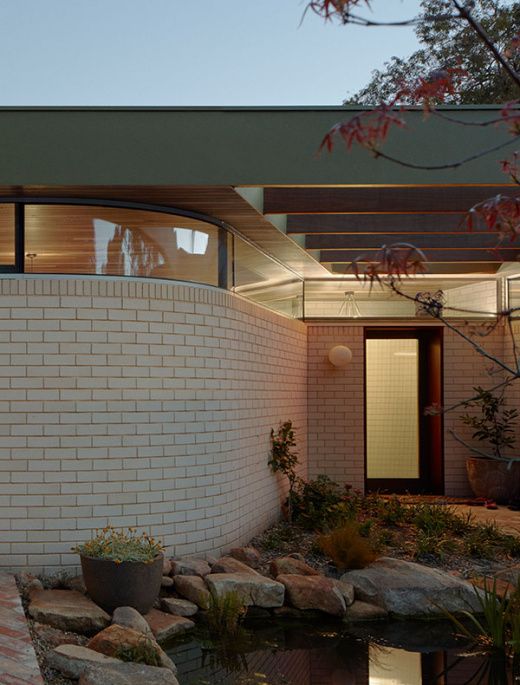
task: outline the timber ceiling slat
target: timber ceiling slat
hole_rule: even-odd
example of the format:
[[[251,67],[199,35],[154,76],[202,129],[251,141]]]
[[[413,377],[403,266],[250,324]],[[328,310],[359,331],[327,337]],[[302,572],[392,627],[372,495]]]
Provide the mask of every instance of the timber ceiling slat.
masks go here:
[[[349,234],[406,233],[411,234],[436,233],[467,233],[464,214],[449,214],[445,215],[435,214],[326,214],[320,215],[309,214],[305,215],[287,215],[287,234],[315,234],[340,233]],[[478,232],[485,231],[485,227],[474,226],[473,231]]]
[[[465,249],[456,250],[442,249],[427,249],[423,251],[428,262],[492,262],[496,263],[500,261],[495,251],[491,250]],[[343,250],[321,250],[320,261],[324,263],[336,262],[337,263],[350,263],[365,255],[369,261],[372,256],[375,258],[377,250],[368,250],[362,253],[358,250],[354,249],[347,249]],[[505,261],[515,261],[520,258],[520,249],[509,249],[507,253]]]
[[[416,187],[381,187],[307,188],[303,187],[279,188],[268,187],[264,189],[264,214],[344,213],[358,212],[437,213],[453,212],[460,213],[465,212],[474,205],[500,193],[513,196],[519,195],[517,186],[420,186]]]
[[[305,248],[310,249],[376,249],[382,246],[398,242],[410,243],[421,249],[486,249],[493,250],[499,248],[499,254],[503,251],[509,252],[511,250],[518,251],[518,246],[508,241],[499,246],[497,234],[471,233],[467,232],[463,234],[419,234],[415,235],[403,234],[363,234],[351,235],[339,234],[307,235],[305,239]]]

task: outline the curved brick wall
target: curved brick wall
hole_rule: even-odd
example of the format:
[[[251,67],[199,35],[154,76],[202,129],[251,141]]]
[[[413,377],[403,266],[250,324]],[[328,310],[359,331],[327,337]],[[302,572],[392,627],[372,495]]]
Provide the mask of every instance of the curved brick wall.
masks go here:
[[[209,287],[134,280],[37,277],[0,278],[0,565],[4,567],[45,569],[78,564],[69,547],[89,536],[92,529],[106,525],[142,527],[163,538],[170,554],[213,553],[244,541],[279,516],[280,485],[267,468],[270,427],[291,417],[298,430],[300,458],[305,462],[307,369],[306,330],[303,323],[288,320],[231,294]]]

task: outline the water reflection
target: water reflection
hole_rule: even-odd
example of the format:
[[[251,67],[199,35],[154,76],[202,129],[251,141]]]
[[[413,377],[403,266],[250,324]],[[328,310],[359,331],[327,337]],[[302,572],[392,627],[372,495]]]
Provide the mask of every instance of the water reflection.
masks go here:
[[[235,644],[211,641],[202,631],[172,646],[169,653],[177,665],[181,685],[304,685],[512,685],[520,681],[513,678],[508,665],[503,658],[481,655],[461,656],[467,646],[457,640],[446,623],[424,623],[417,629],[408,623],[397,624],[396,639],[391,637],[392,629],[387,627],[371,640],[366,639],[366,626],[359,632],[339,630],[337,626],[317,628],[304,624],[280,625],[245,630],[239,641]],[[413,644],[402,643],[402,633],[407,630]],[[418,629],[422,637],[422,646],[418,644]]]

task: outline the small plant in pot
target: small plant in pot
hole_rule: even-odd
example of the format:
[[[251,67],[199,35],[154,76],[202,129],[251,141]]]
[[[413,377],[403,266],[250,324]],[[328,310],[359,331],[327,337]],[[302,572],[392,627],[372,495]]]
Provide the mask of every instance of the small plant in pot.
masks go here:
[[[138,534],[135,528],[129,528],[127,532],[108,526],[95,534],[97,535],[90,540],[72,549],[80,555],[83,577],[88,593],[94,602],[110,613],[120,606],[131,606],[142,614],[148,613],[160,591],[163,565],[163,545],[145,532]]]
[[[471,451],[472,456],[467,457],[466,464],[469,483],[476,496],[503,502],[515,500],[520,496],[520,457],[514,456],[511,452],[516,441],[515,426],[518,416],[518,410],[507,407],[503,391],[496,394],[481,387],[475,387],[476,398],[464,404],[467,408],[479,408],[480,413],[467,413],[460,417],[463,423],[473,430],[472,437],[483,444],[482,448],[469,445],[453,432],[454,437]]]

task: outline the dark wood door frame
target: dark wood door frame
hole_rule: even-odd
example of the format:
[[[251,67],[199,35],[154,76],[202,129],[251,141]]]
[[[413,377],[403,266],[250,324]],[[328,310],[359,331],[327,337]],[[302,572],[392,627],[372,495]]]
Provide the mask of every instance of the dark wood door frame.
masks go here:
[[[397,328],[385,327],[364,328],[364,443],[365,487],[366,491],[382,491],[398,493],[444,494],[444,434],[442,414],[429,414],[425,412],[426,408],[433,405],[442,406],[443,402],[443,328],[436,326],[410,327]],[[371,338],[395,339],[400,338],[418,338],[419,345],[419,479],[367,479],[367,461],[366,350],[366,340]]]

